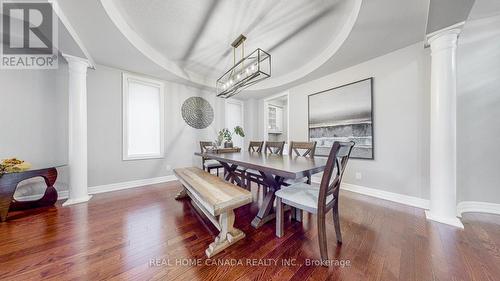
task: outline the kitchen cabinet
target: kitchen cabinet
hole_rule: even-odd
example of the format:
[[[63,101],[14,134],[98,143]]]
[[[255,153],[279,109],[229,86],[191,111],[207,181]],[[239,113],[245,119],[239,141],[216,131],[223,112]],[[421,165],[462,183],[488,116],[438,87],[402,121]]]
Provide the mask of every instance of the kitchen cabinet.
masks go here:
[[[275,134],[281,134],[283,131],[283,108],[273,105],[269,105],[268,108],[268,133]]]

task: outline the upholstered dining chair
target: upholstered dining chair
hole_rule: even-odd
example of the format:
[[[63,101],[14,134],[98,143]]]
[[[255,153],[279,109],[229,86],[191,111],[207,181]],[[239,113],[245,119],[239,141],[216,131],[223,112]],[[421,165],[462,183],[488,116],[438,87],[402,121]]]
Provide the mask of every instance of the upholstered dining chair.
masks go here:
[[[255,182],[258,186],[265,185],[264,181],[260,172],[252,169],[247,169],[245,175],[246,180],[247,178],[247,184],[246,182],[247,189],[250,189],[251,182]],[[266,141],[264,147],[264,151],[266,154],[270,154],[283,155],[283,151],[285,143],[284,141],[274,142]]]
[[[311,158],[315,156],[316,142],[317,141],[309,142],[303,142],[291,141],[289,147],[289,153],[290,157],[311,157]],[[298,182],[304,182],[304,180],[307,184],[311,184],[311,175],[308,175],[307,177],[294,180],[290,179],[285,180],[284,184],[289,185]]]
[[[328,260],[326,229],[326,215],[329,210],[333,208],[333,220],[335,228],[337,243],[341,244],[342,240],[339,217],[339,192],[343,174],[355,142],[334,142],[327,161],[319,187],[300,182],[281,189],[276,192],[276,236],[283,237],[284,215],[284,205],[288,205],[294,208],[318,215],[317,216],[318,237],[321,259]],[[301,215],[301,213],[296,213],[296,215]]]
[[[218,177],[219,175],[219,169],[224,167],[218,162],[218,161],[210,159],[205,159],[207,158],[202,157],[202,166],[203,170],[205,170],[210,173],[212,169],[216,169],[217,175]],[[201,153],[204,153],[214,148],[215,146],[216,145],[212,142],[206,141],[200,141],[200,145]]]

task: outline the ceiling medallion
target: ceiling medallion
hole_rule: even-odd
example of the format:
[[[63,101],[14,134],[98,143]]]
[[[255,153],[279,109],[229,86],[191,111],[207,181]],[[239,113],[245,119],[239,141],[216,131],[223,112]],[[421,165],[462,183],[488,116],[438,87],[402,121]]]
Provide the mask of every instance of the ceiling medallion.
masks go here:
[[[217,96],[223,98],[228,98],[237,94],[246,88],[267,78],[271,77],[271,55],[259,48],[255,50],[246,57],[244,55],[244,42],[247,38],[241,34],[231,45],[233,48],[233,66],[216,81]],[[239,46],[241,46],[241,59],[236,63],[236,51]]]

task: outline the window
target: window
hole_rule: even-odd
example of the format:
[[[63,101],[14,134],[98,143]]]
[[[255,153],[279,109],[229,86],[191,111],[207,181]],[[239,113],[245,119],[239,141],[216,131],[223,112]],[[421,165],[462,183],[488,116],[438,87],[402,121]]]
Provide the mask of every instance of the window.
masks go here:
[[[164,153],[164,84],[160,81],[123,73],[123,160],[127,160],[157,158],[162,158]]]

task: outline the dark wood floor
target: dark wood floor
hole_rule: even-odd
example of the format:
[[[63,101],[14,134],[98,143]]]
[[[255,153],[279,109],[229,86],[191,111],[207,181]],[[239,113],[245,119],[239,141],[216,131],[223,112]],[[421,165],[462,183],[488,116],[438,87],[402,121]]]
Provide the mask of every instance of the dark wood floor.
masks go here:
[[[306,259],[317,260],[319,256],[314,216],[306,215],[303,224],[286,219],[285,236],[279,239],[274,236],[274,221],[255,231],[249,223],[257,211],[257,203],[237,210],[237,226],[246,233],[247,237],[211,260],[205,260],[204,251],[217,233],[216,229],[198,215],[189,201],[175,201],[174,197],[180,186],[176,181],[172,183],[97,195],[89,203],[62,208],[58,202],[57,207],[10,214],[8,222],[0,224],[0,280],[98,280],[103,279],[126,280],[307,280],[500,280],[500,216],[484,214],[465,214],[463,220],[466,229],[461,230],[437,223],[426,221],[423,210],[343,191],[340,204],[344,244],[337,248],[330,212],[328,220],[330,258],[346,265],[327,268],[319,266],[306,266]],[[254,195],[260,201],[261,196],[253,189]],[[249,263],[268,263],[250,267]],[[227,263],[244,263],[233,267]],[[213,263],[225,263],[219,267]],[[293,265],[282,265],[288,261]]]

